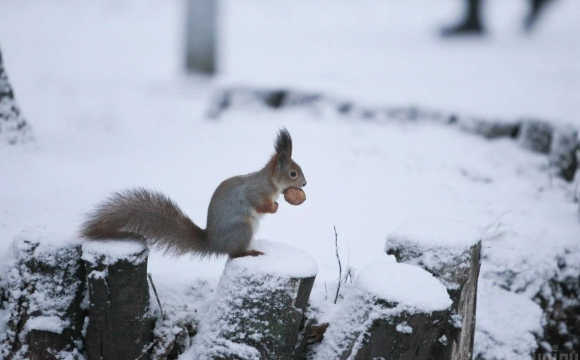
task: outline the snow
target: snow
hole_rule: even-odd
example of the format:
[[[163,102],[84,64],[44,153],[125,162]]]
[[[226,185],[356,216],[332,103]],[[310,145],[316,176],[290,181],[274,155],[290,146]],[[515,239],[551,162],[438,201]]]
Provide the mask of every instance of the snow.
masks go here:
[[[257,240],[250,246],[254,250],[262,251],[264,255],[254,257],[249,256],[233,259],[229,259],[226,264],[226,271],[237,272],[246,272],[260,276],[265,274],[270,275],[274,275],[283,277],[304,278],[315,276],[318,271],[318,267],[314,259],[303,250],[295,247],[280,243],[264,240]]]
[[[460,269],[470,266],[473,246],[482,240],[484,231],[463,222],[439,218],[408,219],[398,228],[387,236],[385,248],[387,253],[394,252],[403,262],[420,266],[436,276],[449,289],[457,289],[459,285],[453,275],[455,272],[448,269]]]
[[[482,239],[482,231],[473,226],[463,222],[442,218],[421,218],[406,220],[403,224],[387,236],[387,242],[392,244],[399,243],[413,243],[420,247],[455,247],[464,250],[474,245]]]
[[[278,128],[286,125],[294,138],[294,157],[308,177],[308,201],[296,208],[282,202],[277,214],[264,217],[258,236],[299,247],[315,259],[319,268],[311,299],[321,321],[331,319],[337,308],[332,303],[338,279],[333,226],[337,226],[340,259],[355,270],[388,259],[383,250],[385,236],[408,219],[441,217],[467,223],[485,231],[480,281],[489,285],[479,292],[476,349],[486,352],[507,328],[514,331],[493,353],[497,359],[513,359],[512,349],[534,348],[533,335],[540,327],[532,299],[558,271],[556,258],[566,249],[579,244],[578,204],[574,202],[574,187],[550,176],[547,157],[525,151],[508,138],[489,141],[438,124],[397,121],[374,123],[304,110],[274,111],[253,108],[224,114],[218,121],[205,118],[214,91],[228,85],[285,87],[334,95],[370,105],[412,106],[497,119],[543,118],[580,127],[580,42],[579,1],[563,1],[553,4],[533,36],[523,36],[517,27],[526,4],[516,0],[488,2],[486,18],[491,30],[487,38],[444,40],[435,36],[436,29],[457,19],[459,2],[450,0],[369,0],[345,1],[245,0],[222,2],[220,73],[216,80],[182,74],[183,1],[137,0],[116,1],[5,0],[0,2],[0,47],[17,100],[34,131],[36,141],[20,146],[0,146],[0,268],[8,264],[13,240],[20,235],[66,244],[74,237],[87,212],[113,191],[141,185],[167,193],[202,228],[209,201],[216,186],[227,177],[257,170],[270,157],[272,140]],[[200,291],[214,290],[226,260],[206,261],[164,258],[159,252],[151,252],[147,271],[152,273],[163,302],[170,301],[174,312],[191,322],[197,307],[185,307],[191,297],[192,284],[207,283]],[[518,304],[533,311],[495,318],[493,313],[503,305],[517,312]],[[351,287],[343,284],[339,303],[348,298]],[[486,319],[498,319],[493,327]]]
[[[110,265],[122,260],[138,264],[146,260],[149,254],[149,250],[142,242],[126,240],[121,241],[117,240],[106,240],[102,241],[84,240],[82,247],[82,259],[94,265],[100,263],[106,265]]]
[[[40,317],[33,317],[27,320],[26,325],[27,331],[34,330],[46,331],[54,333],[61,333],[66,327],[71,325],[68,322],[64,321],[58,316],[44,316]]]
[[[535,349],[536,345],[535,335],[542,335],[542,310],[536,303],[524,297],[492,285],[489,281],[483,280],[479,284],[478,298],[477,302],[478,310],[476,325],[478,329],[475,335],[476,353],[485,354],[486,358],[493,359],[505,359],[528,358],[530,354],[530,349]]]
[[[445,287],[441,282],[428,272],[417,266],[398,263],[384,262],[369,265],[362,269],[357,276],[356,280],[361,288],[376,297],[382,299],[392,302],[416,311],[429,312],[446,309],[451,305],[451,301]]]

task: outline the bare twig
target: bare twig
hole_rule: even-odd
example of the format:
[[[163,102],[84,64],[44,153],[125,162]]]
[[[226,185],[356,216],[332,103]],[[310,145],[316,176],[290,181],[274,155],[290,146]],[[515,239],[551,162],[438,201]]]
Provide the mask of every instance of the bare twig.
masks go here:
[[[350,278],[352,284],[352,269],[350,266],[350,257],[351,249],[350,249],[347,244],[348,253],[347,258],[347,271],[345,275],[343,280],[346,285],[348,279]]]
[[[339,269],[339,273],[337,289],[334,301],[334,304],[336,304],[339,296],[340,287],[341,285],[342,273],[342,269],[341,262],[338,249],[338,235],[336,230],[336,226],[334,226],[335,238],[335,245],[336,255],[338,263]]]
[[[348,266],[347,271],[343,280],[345,284],[346,284],[349,279],[350,279],[351,284],[353,280],[352,273],[352,268]]]
[[[135,359],[136,360],[142,359],[143,355],[147,354],[151,348],[155,345],[156,345],[157,341],[158,340],[154,340],[144,349],[140,356]],[[150,275],[151,274],[148,274],[148,278]]]
[[[327,300],[328,294],[327,290],[327,286],[326,282],[324,282],[325,290],[325,300]]]
[[[151,285],[157,300],[158,305],[163,319],[166,317],[164,312],[159,298],[158,293],[154,284],[151,273],[148,273],[147,276]]]

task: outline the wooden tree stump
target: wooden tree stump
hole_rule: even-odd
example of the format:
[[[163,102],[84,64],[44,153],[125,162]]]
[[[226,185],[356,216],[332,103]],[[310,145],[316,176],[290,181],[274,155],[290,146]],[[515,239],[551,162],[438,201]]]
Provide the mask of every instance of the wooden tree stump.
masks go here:
[[[467,224],[446,219],[415,219],[406,222],[388,236],[386,244],[386,252],[390,255],[394,255],[399,262],[418,265],[432,274],[444,284],[453,303],[453,314],[461,329],[455,338],[449,339],[453,344],[453,354],[452,359],[457,360],[471,359],[472,355],[475,329],[477,290],[481,253],[481,231]]]
[[[578,145],[578,131],[571,127],[560,127],[555,130],[552,141],[549,157],[551,167],[555,170],[557,175],[568,181],[573,181],[578,165],[577,155]]]
[[[16,260],[7,273],[6,287],[2,301],[9,319],[6,333],[0,335],[0,359],[6,360],[27,358],[35,360],[78,359],[82,358],[80,346],[83,318],[83,312],[81,305],[84,286],[84,269],[80,262],[81,244],[67,244],[63,245],[41,244],[37,241],[17,240],[14,246]]]
[[[82,258],[86,266],[89,303],[88,325],[85,342],[88,360],[96,360],[105,359],[110,360],[143,359],[147,360],[149,356],[144,352],[152,337],[152,331],[154,323],[154,317],[150,309],[147,276],[147,267],[148,249],[140,243],[127,241],[118,241],[102,242],[86,241],[83,245],[83,253]]]
[[[490,120],[478,118],[459,118],[458,122],[459,124],[459,128],[467,132],[480,135],[487,139],[507,138],[516,138],[520,130],[521,124],[517,122],[508,122],[500,120]]]
[[[290,360],[295,358],[294,351],[298,342],[299,334],[304,329],[306,321],[305,312],[317,270],[314,260],[301,250],[286,245],[261,240],[255,243],[255,249],[264,252],[261,256],[229,259],[219,282],[215,297],[209,307],[207,315],[201,320],[198,334],[194,339],[194,345],[190,352],[197,359],[241,359],[248,360],[269,359]]]
[[[321,343],[313,351],[313,360],[341,359],[362,360],[386,359],[445,360],[451,358],[452,343],[448,340],[457,330],[452,321],[450,308],[451,302],[445,288],[440,281],[424,270],[416,266],[391,262],[371,264],[360,272],[356,278],[354,286],[341,302]]]
[[[550,151],[554,129],[552,125],[548,122],[539,120],[524,120],[520,129],[518,140],[521,146],[532,151],[539,153],[548,154]]]

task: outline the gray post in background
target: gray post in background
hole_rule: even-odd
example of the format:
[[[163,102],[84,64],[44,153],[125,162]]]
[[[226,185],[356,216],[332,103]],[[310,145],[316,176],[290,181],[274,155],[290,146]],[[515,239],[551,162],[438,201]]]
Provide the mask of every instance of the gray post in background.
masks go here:
[[[217,14],[218,0],[186,0],[187,4],[186,53],[186,67],[189,72],[212,74],[216,72],[217,34]]]

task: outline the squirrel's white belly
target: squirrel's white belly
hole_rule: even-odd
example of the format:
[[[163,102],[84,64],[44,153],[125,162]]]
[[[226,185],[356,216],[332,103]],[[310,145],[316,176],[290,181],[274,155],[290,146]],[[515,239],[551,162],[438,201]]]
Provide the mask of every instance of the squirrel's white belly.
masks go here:
[[[253,240],[259,228],[260,222],[264,215],[259,213],[254,209],[252,207],[251,211],[251,215],[252,221],[251,220],[252,234],[252,235]]]

